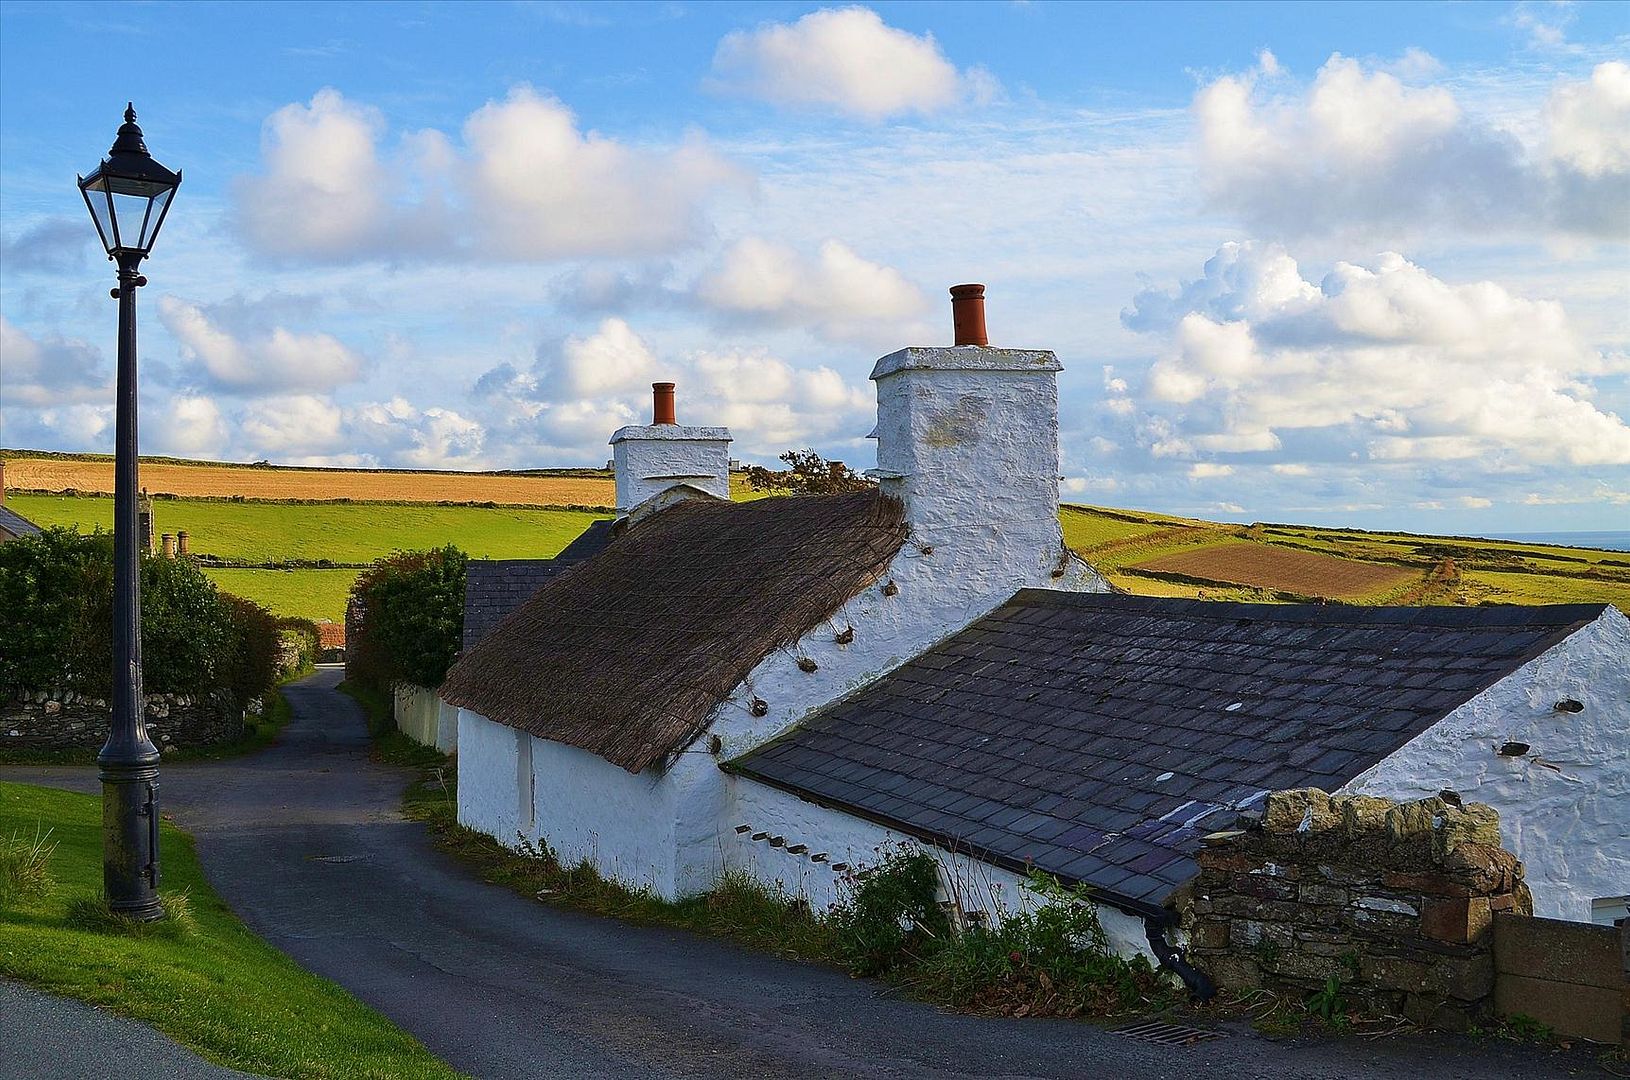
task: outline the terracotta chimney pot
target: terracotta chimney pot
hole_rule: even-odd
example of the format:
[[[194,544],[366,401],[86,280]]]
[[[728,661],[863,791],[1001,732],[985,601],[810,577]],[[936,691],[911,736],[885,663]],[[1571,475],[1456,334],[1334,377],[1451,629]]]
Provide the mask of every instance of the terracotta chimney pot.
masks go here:
[[[952,298],[954,333],[954,344],[958,346],[967,345],[985,346],[989,344],[985,321],[984,284],[970,284],[953,285],[949,290]]]
[[[184,557],[190,555],[189,536],[188,532],[183,530],[176,533],[176,551],[178,555]]]
[[[163,533],[161,536],[161,551],[164,558],[173,559],[176,554],[176,546],[175,537],[169,533]]]
[[[653,393],[653,425],[672,425],[677,424],[675,406],[675,384],[671,382],[652,383]]]

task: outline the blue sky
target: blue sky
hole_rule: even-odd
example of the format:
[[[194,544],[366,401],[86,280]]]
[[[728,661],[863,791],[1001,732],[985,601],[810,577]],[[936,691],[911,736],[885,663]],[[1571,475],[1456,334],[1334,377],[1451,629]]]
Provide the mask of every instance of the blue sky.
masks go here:
[[[1286,519],[1457,532],[1626,528],[1630,503],[1630,5],[1226,5],[938,4],[71,5],[3,3],[0,17],[0,445],[72,449],[108,448],[113,310],[72,176],[93,167],[132,97],[156,157],[187,176],[142,293],[144,449],[198,456],[460,468],[603,462],[611,429],[642,414],[653,377],[678,381],[682,419],[731,425],[742,457],[763,459],[796,444],[869,465],[870,362],[886,350],[947,337],[946,285],[986,280],[993,341],[1060,352],[1064,488],[1069,499],[1240,519]]]

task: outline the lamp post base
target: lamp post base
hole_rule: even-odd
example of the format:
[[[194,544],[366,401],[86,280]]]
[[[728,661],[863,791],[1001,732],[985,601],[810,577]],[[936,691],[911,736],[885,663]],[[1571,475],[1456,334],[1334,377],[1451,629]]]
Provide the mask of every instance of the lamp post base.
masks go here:
[[[158,845],[159,819],[156,795],[158,767],[156,762],[139,764],[101,762],[100,777],[103,783],[103,825],[104,889],[108,906],[113,913],[137,921],[155,921],[165,915],[156,890],[159,880]]]

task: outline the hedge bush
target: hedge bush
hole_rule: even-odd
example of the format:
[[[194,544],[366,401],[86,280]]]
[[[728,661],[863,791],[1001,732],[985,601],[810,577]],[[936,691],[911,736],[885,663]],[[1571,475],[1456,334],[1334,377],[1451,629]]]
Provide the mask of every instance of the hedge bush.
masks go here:
[[[72,529],[50,528],[37,535],[0,544],[0,610],[9,614],[0,621],[0,695],[9,696],[23,690],[65,688],[104,698],[110,694],[112,679],[113,544],[108,533],[81,534]],[[141,558],[143,689],[149,693],[205,693],[225,689],[241,704],[268,691],[278,678],[278,620],[257,604],[221,593],[190,559]]]
[[[461,646],[467,556],[452,545],[426,552],[400,552],[378,559],[358,577],[351,594],[352,603],[361,613],[360,625],[347,641],[347,675],[384,690],[402,681],[430,688],[439,687]]]
[[[278,633],[284,652],[284,674],[309,671],[316,663],[321,653],[320,630],[315,622],[306,618],[285,616],[277,619],[276,624]]]

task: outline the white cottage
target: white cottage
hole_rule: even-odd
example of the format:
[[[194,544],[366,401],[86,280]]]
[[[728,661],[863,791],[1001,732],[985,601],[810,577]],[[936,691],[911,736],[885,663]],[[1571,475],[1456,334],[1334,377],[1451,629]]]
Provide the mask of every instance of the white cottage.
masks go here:
[[[653,424],[614,435],[620,517],[596,555],[548,574],[534,594],[467,649],[440,692],[458,711],[459,820],[508,843],[547,844],[568,862],[588,858],[605,874],[671,898],[705,889],[730,865],[829,904],[842,877],[900,839],[927,844],[940,855],[948,893],[968,911],[1013,905],[1029,867],[1094,888],[1111,942],[1192,975],[1166,942],[1174,891],[1192,876],[1198,839],[1278,789],[1309,786],[1412,797],[1450,787],[1500,810],[1507,844],[1528,863],[1537,913],[1586,920],[1630,892],[1630,621],[1606,606],[1442,609],[1220,604],[1118,595],[1064,547],[1058,522],[1057,361],[1051,352],[990,348],[983,339],[982,296],[959,297],[957,346],[903,349],[877,361],[878,492],[728,502],[728,431],[678,425],[660,384]]]

